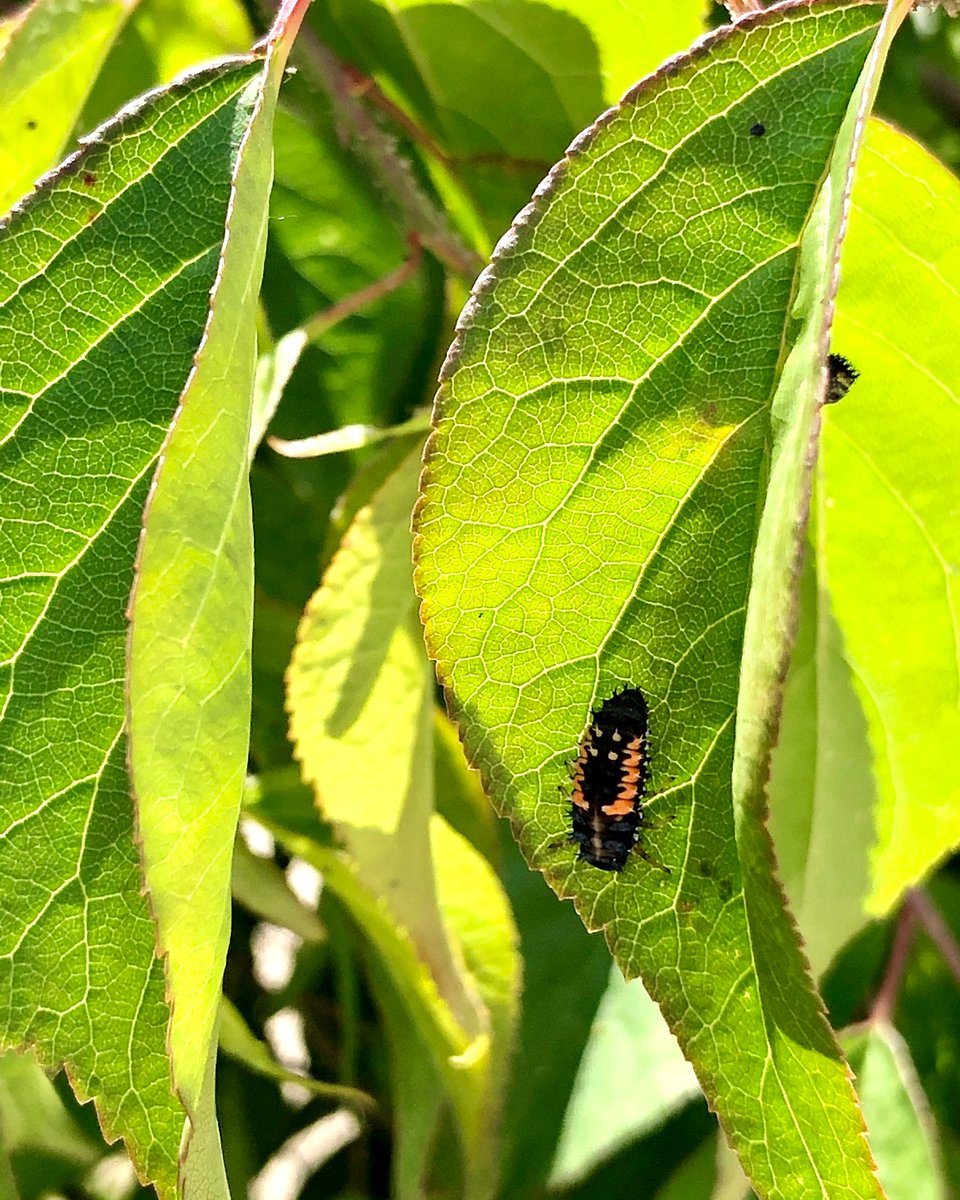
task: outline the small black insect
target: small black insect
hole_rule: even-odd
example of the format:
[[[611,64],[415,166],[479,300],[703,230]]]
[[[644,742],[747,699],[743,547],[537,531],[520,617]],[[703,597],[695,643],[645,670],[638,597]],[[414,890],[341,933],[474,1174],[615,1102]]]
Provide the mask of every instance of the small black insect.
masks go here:
[[[580,745],[573,776],[571,840],[579,845],[578,858],[601,870],[621,872],[638,838],[643,816],[642,801],[648,774],[648,708],[642,692],[635,688],[626,688],[607,699],[592,713],[590,725]]]
[[[846,358],[838,354],[831,353],[827,359],[828,380],[824,403],[836,403],[844,397],[859,377],[859,373]]]
[[[766,128],[764,124],[760,122],[756,122],[750,129],[750,134],[755,137],[760,137],[764,136],[766,132]]]

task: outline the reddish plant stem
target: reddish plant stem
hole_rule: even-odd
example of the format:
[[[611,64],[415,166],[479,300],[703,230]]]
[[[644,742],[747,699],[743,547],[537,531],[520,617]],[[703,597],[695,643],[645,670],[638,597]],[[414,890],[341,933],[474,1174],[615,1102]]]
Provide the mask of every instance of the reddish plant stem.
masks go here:
[[[379,279],[338,301],[316,314],[304,324],[303,329],[308,341],[313,341],[328,329],[342,320],[384,296],[397,290],[415,276],[422,260],[422,252],[419,240],[415,235],[409,235],[410,255],[404,262]]]
[[[936,946],[954,977],[960,986],[960,945],[939,910],[923,889],[913,889],[908,893],[905,904],[909,906],[915,917]]]
[[[960,982],[960,945],[938,909],[923,889],[917,888],[907,890],[898,918],[894,940],[885,975],[875,999],[870,1018],[875,1022],[892,1022],[913,941],[918,930],[922,929],[936,946],[959,986]]]
[[[355,94],[355,77],[320,40],[309,27],[303,27],[298,38],[297,55],[306,75],[326,92],[332,104],[340,129],[369,168],[376,182],[398,207],[408,232],[416,234],[421,244],[450,269],[470,280],[474,278],[483,265],[481,257],[460,241],[450,228],[445,214],[422,189],[405,158],[398,151],[395,141],[377,122]]]
[[[906,901],[899,912],[892,948],[883,980],[875,998],[870,1018],[873,1023],[891,1023],[905,972],[917,924],[916,914]]]
[[[537,171],[544,176],[553,164],[549,161],[519,157],[506,153],[481,153],[462,155],[451,155],[424,129],[386,96],[374,80],[351,66],[344,65],[351,82],[352,94],[365,100],[382,112],[416,144],[452,171],[463,166],[494,166],[504,171],[514,173]]]

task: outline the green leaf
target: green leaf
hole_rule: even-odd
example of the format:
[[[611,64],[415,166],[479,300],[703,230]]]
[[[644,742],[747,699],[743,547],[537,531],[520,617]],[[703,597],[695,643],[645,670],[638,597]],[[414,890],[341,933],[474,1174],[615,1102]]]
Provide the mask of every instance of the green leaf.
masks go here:
[[[356,864],[359,879],[372,895],[379,896],[421,947],[424,959],[432,963],[441,994],[469,1038],[479,1036],[476,1010],[453,959],[435,898],[429,826],[432,807],[432,701],[428,665],[422,645],[410,575],[409,516],[416,494],[420,455],[412,454],[354,521],[349,537],[329,567],[322,586],[307,608],[288,675],[289,732],[306,781],[315,787],[322,813],[335,823]]]
[[[443,1080],[428,1055],[424,1055],[422,1042],[414,1025],[409,1019],[406,1006],[377,955],[371,950],[367,956],[367,968],[373,993],[386,1031],[389,1057],[394,1143],[391,1167],[392,1183],[391,1196],[398,1200],[420,1200],[427,1192],[431,1160],[446,1098]]]
[[[707,1138],[677,1169],[666,1184],[657,1193],[656,1200],[711,1200],[716,1174],[715,1160],[716,1156],[714,1140]]]
[[[878,1196],[847,1072],[813,993],[775,880],[762,815],[762,783],[790,608],[795,535],[806,501],[806,471],[843,197],[860,104],[870,98],[862,74],[883,14],[880,5],[830,1],[760,13],[715,36],[688,58],[648,81],[580,138],[501,246],[464,315],[444,373],[418,519],[419,587],[428,637],[468,749],[498,807],[512,817],[527,857],[595,930],[602,928],[625,975],[640,975],[666,1015],[761,1195]],[[568,844],[567,770],[592,708],[625,685],[643,688],[651,707],[651,826],[643,836],[650,862],[634,857],[620,877],[577,861]]]
[[[161,460],[145,514],[129,618],[129,753],[145,880],[156,921],[172,1010],[169,1043],[174,1083],[191,1117],[183,1169],[184,1186],[227,1195],[214,1108],[214,1068],[221,979],[229,935],[231,865],[249,741],[253,552],[248,475],[250,429],[256,345],[256,306],[263,261],[272,170],[272,115],[290,46],[307,0],[285,0],[256,73],[238,96],[230,115],[231,174],[227,228],[202,253],[217,260],[217,273],[202,341]],[[196,224],[200,215],[191,205],[179,219]]]
[[[276,183],[271,202],[271,248],[264,280],[264,302],[272,327],[286,333],[387,275],[408,257],[410,248],[383,205],[383,197],[340,141],[334,120],[300,78],[284,90],[284,106],[276,117]],[[435,310],[442,282],[422,270],[412,281],[316,335],[315,342],[304,349],[271,433],[286,438],[298,438],[356,423],[390,426],[407,415],[411,402],[422,403],[422,391],[432,370],[438,314]],[[342,472],[330,503],[349,478]]]
[[[776,848],[780,874],[801,930],[813,974],[820,977],[838,950],[865,923],[864,899],[869,887],[869,855],[874,839],[874,786],[864,713],[854,690],[849,667],[843,655],[843,638],[830,607],[830,594],[818,586],[814,548],[810,546],[799,583],[800,619],[785,691],[781,735],[772,758],[769,790],[771,831]]]
[[[599,1163],[621,1147],[659,1125],[683,1103],[701,1093],[695,1077],[657,1008],[645,991],[640,980],[625,982],[619,968],[614,965],[587,1044],[567,1111],[551,1174],[551,1187],[563,1187],[582,1179]],[[616,1094],[623,1079],[643,1079],[643,1086],[621,1096],[611,1112],[609,1095]]]
[[[878,1023],[861,1030],[848,1031],[844,1042],[856,1079],[870,1133],[870,1145],[877,1161],[878,1175],[890,1200],[946,1200],[947,1191],[943,1175],[936,1129],[903,1039],[891,1025]]]
[[[326,939],[326,931],[315,912],[308,908],[291,890],[283,873],[273,861],[262,858],[253,853],[242,839],[238,838],[235,847],[232,872],[232,891],[234,899],[250,912],[268,922],[291,931],[307,942],[323,943]]]
[[[433,816],[430,828],[438,903],[457,956],[465,966],[469,983],[475,987],[482,1005],[483,1031],[487,1046],[476,1058],[474,1086],[480,1093],[473,1140],[467,1147],[471,1172],[465,1190],[466,1197],[495,1196],[501,1167],[499,1122],[512,1054],[515,1027],[519,1013],[521,966],[516,947],[517,937],[510,906],[498,877],[484,856],[439,816]],[[460,1069],[473,1065],[466,1059]]]
[[[523,968],[523,997],[521,1021],[505,1113],[504,1138],[503,1197],[534,1194],[546,1186],[585,1044],[609,978],[609,957],[602,940],[588,935],[570,905],[559,905],[540,875],[530,871],[508,832],[502,832],[503,877],[520,933]]]
[[[900,993],[894,1016],[896,1027],[908,1044],[910,1057],[921,1080],[922,1089],[935,1113],[944,1135],[951,1135],[955,1146],[960,1135],[960,1114],[956,1103],[957,1081],[960,1076],[960,1006],[956,1004],[957,979],[940,948],[924,932],[918,932],[911,950],[908,968]],[[928,896],[945,922],[954,942],[960,941],[960,882],[945,873],[931,882]]]
[[[375,1106],[371,1097],[358,1089],[331,1084],[298,1074],[282,1066],[274,1057],[269,1047],[254,1035],[235,1006],[224,997],[221,1001],[220,1022],[220,1047],[222,1051],[254,1072],[279,1082],[295,1083],[314,1095],[351,1108],[363,1114],[369,1114]]]
[[[4,1149],[8,1155],[43,1155],[48,1176],[46,1183],[50,1185],[51,1158],[69,1165],[72,1174],[79,1173],[97,1161],[100,1151],[78,1126],[60,1098],[53,1083],[46,1075],[33,1055],[9,1052],[0,1057],[0,1127]]]
[[[444,712],[434,707],[434,753],[436,809],[449,825],[496,867],[500,859],[497,820],[480,784],[479,777],[468,764],[454,726]]]
[[[227,55],[245,52],[254,41],[255,35],[241,0],[128,0],[130,15],[114,44],[77,122],[78,131],[84,132],[99,124],[137,95],[151,88],[168,84],[181,72],[200,63]]]
[[[331,0],[316,6],[311,19],[351,63],[386,80],[399,93],[419,123],[453,160],[450,173],[468,185],[491,232],[498,232],[576,133],[607,105],[616,102],[628,86],[695,39],[702,31],[707,4],[702,0],[634,0],[628,7],[619,0],[553,0],[549,3],[513,4],[490,0],[469,3],[374,2],[358,5],[351,0]]]
[[[812,560],[802,591],[801,629],[788,684],[780,746],[774,758],[771,788],[772,825],[785,880],[818,971],[867,919],[888,912],[903,892],[960,842],[960,712],[957,708],[960,593],[960,492],[954,449],[960,442],[956,396],[960,390],[960,371],[950,345],[959,314],[960,260],[950,231],[960,224],[960,184],[906,135],[878,122],[871,122],[855,186],[832,346],[855,364],[861,376],[847,397],[827,410],[817,478]],[[923,320],[903,321],[904,304],[923,312]]]
[[[706,5],[703,0],[675,0],[668,11],[654,0],[640,0],[628,9],[616,0],[556,0],[542,5],[511,5],[483,0],[466,7],[455,2],[424,5],[416,0],[369,3],[359,11],[347,0],[328,0],[313,17],[320,21],[325,7],[357,53],[352,60],[368,69],[388,72],[430,130],[453,156],[492,153],[549,163],[604,104],[617,101],[627,87],[702,33]]]
[[[134,843],[124,734],[125,612],[149,481],[206,324],[209,293],[217,273],[231,183],[258,63],[235,59],[154,95],[106,128],[17,211],[0,233],[0,379],[5,403],[0,481],[3,658],[0,744],[5,780],[0,851],[0,902],[5,913],[0,1018],[5,1044],[37,1044],[45,1064],[66,1063],[79,1095],[95,1098],[107,1136],[125,1135],[138,1166],[165,1197],[173,1194],[184,1113],[170,1089],[163,968],[154,953],[156,930],[141,891],[140,866]],[[151,387],[143,387],[145,364],[150,364]]]
[[[350,868],[324,868],[326,878],[380,950],[395,987],[417,1013],[416,1021],[455,1109],[465,1158],[468,1196],[488,1196],[494,1187],[498,1161],[491,1148],[512,1034],[516,968],[512,922],[497,881],[484,858],[440,820],[433,817],[433,690],[411,583],[409,515],[416,495],[421,456],[414,450],[358,515],[304,616],[287,679],[291,737],[306,780],[315,787],[322,813],[332,821],[348,853]]]
[[[0,49],[0,111],[4,112],[0,135],[0,213],[4,213],[31,188],[32,183],[59,161],[106,55],[136,0],[34,0],[13,30],[8,42]]]

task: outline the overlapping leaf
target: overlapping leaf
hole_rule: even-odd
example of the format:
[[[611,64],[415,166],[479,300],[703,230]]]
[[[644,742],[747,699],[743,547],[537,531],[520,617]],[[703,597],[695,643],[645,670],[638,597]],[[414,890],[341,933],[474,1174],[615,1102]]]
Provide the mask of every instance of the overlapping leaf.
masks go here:
[[[517,965],[511,914],[501,888],[486,859],[439,817],[433,816],[433,689],[410,576],[410,520],[420,468],[420,446],[415,447],[358,513],[305,614],[287,679],[292,740],[306,780],[314,786],[322,813],[333,822],[347,853],[342,861],[279,830],[277,834],[324,870],[326,880],[357,920],[381,961],[374,973],[382,1007],[393,1019],[402,1008],[431,1064],[429,1074],[452,1105],[464,1163],[465,1195],[479,1198],[492,1196],[500,1168],[494,1141],[515,1019]],[[429,1139],[429,1125],[404,1119],[403,1192],[408,1195]],[[410,1048],[405,1037],[399,1051],[404,1066]]]
[[[372,2],[359,6],[347,0],[332,0],[316,9],[311,19],[348,61],[380,78],[390,94],[398,93],[411,114],[451,160],[453,174],[465,183],[478,205],[467,221],[474,223],[478,214],[494,237],[527,198],[532,187],[580,129],[638,79],[700,35],[707,6],[702,0],[635,0],[628,6],[617,0],[556,0],[535,4],[470,3]]]
[[[844,189],[867,61],[883,13],[879,4],[827,2],[780,8],[741,23],[640,89],[581,138],[503,244],[465,315],[445,372],[418,525],[419,583],[429,638],[468,747],[495,800],[520,826],[521,845],[561,895],[572,896],[589,928],[603,928],[624,971],[642,973],[699,1074],[761,1195],[878,1196],[846,1070],[812,993],[771,872],[759,783],[769,745],[775,678],[789,619],[795,529],[803,510],[807,455]],[[603,875],[564,846],[569,807],[557,793],[592,708],[624,684],[643,688],[651,705],[653,827],[646,832],[647,863],[635,856],[621,876]],[[741,692],[741,651],[750,583],[754,619]],[[757,530],[772,461],[773,500]],[[736,707],[738,770],[732,787]],[[762,556],[750,577],[757,536]]]
[[[131,600],[128,666],[130,767],[136,801],[145,880],[155,914],[173,1012],[168,1038],[174,1083],[190,1114],[191,1134],[185,1145],[183,1175],[187,1195],[228,1195],[216,1123],[213,1073],[221,980],[230,928],[230,883],[235,833],[247,763],[250,708],[250,652],[253,581],[253,538],[247,477],[256,344],[256,307],[264,254],[272,170],[273,113],[289,49],[308,0],[284,0],[255,76],[231,110],[232,173],[226,225],[212,248],[218,266],[206,324],[144,515],[135,586]],[[185,221],[190,219],[189,177],[184,175]]]
[[[234,59],[154,95],[99,134],[13,216],[2,232],[1,380],[5,414],[0,509],[3,515],[3,713],[0,729],[3,775],[2,902],[4,918],[2,1033],[7,1044],[36,1044],[47,1063],[66,1062],[79,1093],[96,1098],[108,1134],[124,1133],[141,1168],[165,1196],[173,1193],[184,1115],[173,1095],[166,1047],[168,1012],[154,926],[143,897],[133,831],[124,734],[125,612],[147,491],[160,450],[207,322],[208,296],[218,271],[233,177],[263,68],[258,61]],[[185,742],[170,747],[168,763],[180,758]],[[196,498],[206,506],[202,480]]]

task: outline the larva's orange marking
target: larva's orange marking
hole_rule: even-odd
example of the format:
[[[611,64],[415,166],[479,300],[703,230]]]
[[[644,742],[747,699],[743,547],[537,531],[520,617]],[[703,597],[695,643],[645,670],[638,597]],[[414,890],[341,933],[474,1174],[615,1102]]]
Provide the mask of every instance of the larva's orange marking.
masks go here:
[[[621,872],[638,837],[642,816],[641,804],[647,777],[647,704],[640,689],[628,688],[610,697],[595,710],[580,746],[573,773],[572,810],[573,827],[571,837],[579,846],[578,858],[602,870]]]

